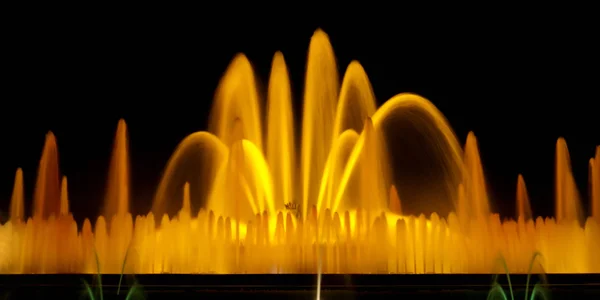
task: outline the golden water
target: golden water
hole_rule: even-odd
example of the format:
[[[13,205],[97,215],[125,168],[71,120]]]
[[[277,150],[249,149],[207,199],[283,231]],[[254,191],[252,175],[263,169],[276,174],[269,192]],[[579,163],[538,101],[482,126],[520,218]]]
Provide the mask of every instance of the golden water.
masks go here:
[[[564,139],[558,139],[556,146],[555,218],[533,218],[523,175],[518,175],[516,190],[516,220],[503,220],[492,212],[477,140],[470,132],[463,148],[442,113],[428,100],[413,94],[398,94],[378,108],[366,73],[358,62],[350,63],[340,83],[333,51],[326,33],[318,30],[311,39],[306,74],[300,143],[299,147],[293,117],[291,87],[283,54],[275,53],[264,106],[259,95],[251,65],[244,55],[234,57],[217,89],[208,132],[196,132],[185,138],[175,150],[165,169],[154,198],[151,212],[144,216],[132,216],[129,212],[129,164],[127,130],[124,120],[118,122],[102,215],[93,222],[87,219],[79,228],[70,213],[67,178],[60,179],[56,138],[52,133],[47,134],[38,171],[32,216],[26,220],[22,169],[17,170],[10,207],[10,221],[0,226],[0,273],[95,273],[98,267],[104,273],[251,273],[489,273],[498,271],[497,258],[503,257],[512,273],[527,272],[530,257],[537,251],[542,254],[541,263],[534,271],[557,273],[600,272],[600,259],[595,252],[600,243],[600,146],[589,163],[589,188],[591,215],[584,223],[580,196],[575,185],[567,145]],[[411,177],[399,178],[390,165],[398,153],[422,152],[423,146],[434,150],[420,169],[439,179],[419,183],[420,189],[412,188]],[[402,200],[415,197],[432,208],[448,205],[455,209],[447,214],[410,215]],[[396,133],[407,133],[407,128],[395,126],[397,120],[409,121],[413,129],[427,144],[414,150],[414,140],[389,137]]]

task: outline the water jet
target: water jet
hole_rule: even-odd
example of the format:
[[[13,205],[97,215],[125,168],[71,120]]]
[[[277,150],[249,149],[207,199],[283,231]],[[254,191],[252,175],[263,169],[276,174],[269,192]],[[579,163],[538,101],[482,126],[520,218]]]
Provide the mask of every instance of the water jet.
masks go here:
[[[273,59],[265,108],[257,92],[254,73],[248,59],[242,54],[235,57],[218,86],[208,131],[193,133],[181,142],[166,165],[164,175],[157,189],[151,211],[147,215],[132,216],[129,209],[129,160],[127,129],[124,119],[118,122],[103,212],[96,220],[87,219],[81,227],[76,224],[69,209],[69,201],[79,201],[68,197],[67,179],[59,173],[57,138],[51,132],[47,135],[38,170],[32,214],[27,216],[24,204],[22,169],[16,171],[9,221],[0,225],[0,274],[96,273],[95,256],[101,274],[119,274],[126,256],[125,272],[139,274],[274,274],[492,274],[496,257],[503,256],[512,274],[526,274],[532,253],[541,253],[540,269],[549,274],[578,273],[600,273],[600,261],[594,251],[600,244],[600,146],[589,162],[590,218],[583,218],[580,195],[575,185],[566,141],[560,137],[556,143],[555,218],[533,218],[523,175],[518,175],[515,200],[518,208],[515,219],[503,220],[491,210],[477,139],[471,131],[463,148],[444,115],[428,100],[418,95],[405,93],[396,95],[378,108],[365,70],[354,60],[347,69],[340,84],[335,57],[327,35],[319,29],[311,39],[308,56],[300,146],[296,146],[289,76],[283,53],[277,52]],[[388,125],[394,118],[403,118],[413,124],[413,130],[437,150],[435,160],[443,163],[444,179],[428,183],[432,190],[441,187],[448,199],[422,199],[428,203],[447,202],[454,209],[447,213],[408,215],[402,201],[417,192],[402,187],[391,168],[394,153],[387,138],[394,127]],[[441,195],[423,193],[420,197],[437,198]],[[410,145],[411,140],[400,140],[399,145]]]

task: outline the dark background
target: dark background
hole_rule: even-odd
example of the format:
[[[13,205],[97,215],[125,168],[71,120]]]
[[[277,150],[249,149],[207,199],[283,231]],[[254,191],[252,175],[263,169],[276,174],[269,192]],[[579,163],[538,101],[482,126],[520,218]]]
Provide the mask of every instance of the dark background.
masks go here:
[[[369,75],[379,104],[400,92],[415,92],[428,98],[445,114],[463,144],[469,130],[476,132],[491,194],[499,211],[506,215],[513,215],[517,173],[525,174],[535,215],[553,215],[554,146],[559,136],[566,137],[577,182],[587,207],[587,164],[600,140],[598,116],[598,47],[594,37],[599,35],[583,16],[568,22],[554,19],[518,22],[505,20],[464,22],[464,26],[450,26],[445,22],[376,24],[363,21],[294,22],[274,23],[259,18],[248,23],[183,21],[175,17],[124,18],[100,17],[89,20],[85,16],[77,19],[53,18],[42,21],[24,18],[6,26],[3,42],[0,124],[2,132],[2,157],[0,161],[0,210],[7,211],[16,167],[24,168],[27,201],[25,210],[30,213],[35,178],[46,131],[52,130],[58,139],[61,173],[68,176],[71,208],[77,219],[98,215],[106,181],[110,153],[118,118],[125,118],[129,128],[132,171],[132,209],[134,213],[146,213],[163,168],[175,147],[189,133],[206,129],[212,97],[220,77],[236,52],[244,52],[253,63],[260,80],[266,84],[272,56],[277,49],[284,53],[290,71],[296,106],[300,108],[306,57],[310,36],[318,26],[328,33],[337,56],[341,75],[351,60],[359,60]]]

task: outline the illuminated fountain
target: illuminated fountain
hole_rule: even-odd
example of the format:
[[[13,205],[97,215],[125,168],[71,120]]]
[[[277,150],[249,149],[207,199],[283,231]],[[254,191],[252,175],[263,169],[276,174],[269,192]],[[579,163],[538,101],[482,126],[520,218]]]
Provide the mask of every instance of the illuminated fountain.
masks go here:
[[[129,212],[129,166],[126,123],[121,120],[118,124],[103,213],[94,223],[87,219],[79,228],[70,213],[66,178],[60,179],[57,144],[53,134],[47,134],[36,182],[32,218],[25,219],[23,172],[17,169],[10,209],[10,221],[0,226],[0,272],[5,273],[95,273],[98,267],[102,273],[256,273],[396,273],[493,273],[498,257],[504,257],[511,273],[526,273],[531,255],[539,250],[542,264],[533,270],[554,273],[600,273],[600,259],[594,252],[600,245],[600,228],[596,219],[600,217],[600,146],[589,163],[591,217],[584,222],[565,139],[559,139],[556,145],[555,218],[533,218],[523,175],[518,175],[516,196],[517,219],[503,221],[491,211],[476,136],[470,132],[463,149],[443,115],[427,100],[414,94],[398,94],[378,108],[365,71],[357,61],[349,64],[340,86],[334,54],[326,34],[318,30],[311,39],[307,64],[300,148],[295,137],[291,92],[287,69],[282,53],[275,54],[269,82],[265,116],[250,63],[243,54],[235,57],[218,87],[211,116],[210,131],[193,133],[182,141],[169,161],[157,190],[151,212],[145,216],[132,216]],[[420,181],[399,171],[411,168],[394,164],[412,153],[425,152],[431,158],[412,173],[434,178]],[[406,215],[407,197],[438,209],[437,214]]]

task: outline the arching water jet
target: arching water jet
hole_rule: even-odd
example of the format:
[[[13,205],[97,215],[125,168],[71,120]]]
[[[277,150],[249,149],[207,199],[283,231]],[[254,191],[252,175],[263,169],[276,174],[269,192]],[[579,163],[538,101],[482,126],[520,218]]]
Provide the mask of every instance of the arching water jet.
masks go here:
[[[338,136],[330,152],[325,166],[320,184],[319,193],[316,206],[318,211],[324,211],[324,209],[333,209],[335,193],[339,190],[339,184],[343,177],[344,172],[351,154],[359,138],[358,133],[352,129],[348,129]],[[342,201],[342,203],[347,203],[350,201]],[[343,193],[349,193],[346,189]]]
[[[245,209],[242,213],[241,217],[245,219],[254,214],[260,214],[266,211],[270,214],[276,214],[276,207],[283,208],[283,204],[280,199],[275,200],[273,197],[273,183],[267,162],[257,146],[248,140],[243,139],[236,142],[230,153],[229,161],[235,161],[234,175],[225,171],[229,168],[221,168],[217,177],[217,182],[211,192],[207,208],[221,215],[232,216],[236,214],[236,206],[230,202],[235,200],[227,197],[232,188],[232,181],[238,180],[249,202],[251,210]],[[229,175],[229,178],[223,176]]]
[[[364,128],[364,120],[371,117],[376,112],[376,106],[375,97],[368,77],[364,69],[360,63],[356,61],[352,61],[347,68],[344,75],[337,105],[333,136],[336,138],[349,128],[359,132]]]
[[[380,132],[376,131],[371,118],[367,118],[361,135],[364,135],[364,144],[360,159],[360,175],[358,207],[364,209],[368,212],[375,214],[386,211],[388,207],[389,199],[390,174],[385,141]]]
[[[217,171],[222,167],[226,160],[229,151],[225,145],[215,135],[204,131],[191,134],[184,139],[177,147],[168,162],[166,166],[154,197],[152,211],[157,222],[161,220],[162,216],[166,214],[173,216],[178,212],[181,206],[178,200],[184,198],[181,194],[185,183],[190,183],[190,192],[192,200],[192,207],[193,215],[201,207],[207,205],[208,197],[216,179]]]
[[[260,103],[255,81],[254,72],[250,63],[245,55],[241,54],[237,54],[228,67],[217,88],[212,109],[210,113],[209,127],[209,131],[214,133],[228,148],[236,141],[233,130],[237,120],[241,120],[243,127],[244,137],[256,145],[263,152],[262,124],[261,119]]]
[[[403,208],[405,212],[415,214],[426,212],[434,207],[438,214],[444,216],[457,207],[457,187],[462,182],[466,175],[463,159],[463,151],[452,129],[443,115],[430,101],[418,95],[407,93],[402,93],[391,98],[378,108],[372,118],[375,129],[381,131],[386,138],[388,150],[393,166],[393,182],[401,198],[405,204]],[[422,158],[416,162],[419,169],[409,168],[401,163],[416,163],[407,159],[412,159],[416,155]],[[396,135],[410,131],[410,140],[400,139]],[[409,128],[393,126],[400,120],[408,124]],[[428,144],[419,144],[419,148],[413,149],[416,138]],[[431,147],[429,155],[423,157],[425,147]],[[423,174],[416,179],[419,172]]]
[[[332,210],[336,211],[340,209],[340,205],[352,176],[355,172],[359,172],[358,191],[358,199],[357,203],[359,207],[367,211],[366,222],[372,222],[370,213],[374,211],[386,211],[389,202],[387,187],[390,183],[389,176],[389,163],[387,163],[387,156],[386,147],[380,133],[375,128],[371,119],[367,118],[365,122],[364,128],[349,157],[337,189],[333,203]]]

